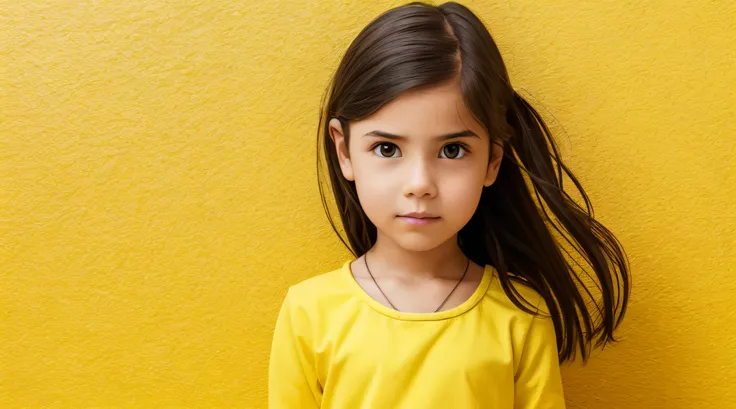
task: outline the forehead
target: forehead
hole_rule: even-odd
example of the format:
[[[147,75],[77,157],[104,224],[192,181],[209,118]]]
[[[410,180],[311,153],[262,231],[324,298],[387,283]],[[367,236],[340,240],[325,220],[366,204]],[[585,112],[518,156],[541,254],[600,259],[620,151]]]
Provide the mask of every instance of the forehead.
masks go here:
[[[432,138],[438,135],[469,129],[480,136],[485,134],[485,130],[475,119],[465,103],[457,82],[451,82],[427,88],[411,90],[404,93],[387,104],[371,116],[355,123],[351,128],[356,134],[361,135],[376,129],[407,136],[409,138]]]

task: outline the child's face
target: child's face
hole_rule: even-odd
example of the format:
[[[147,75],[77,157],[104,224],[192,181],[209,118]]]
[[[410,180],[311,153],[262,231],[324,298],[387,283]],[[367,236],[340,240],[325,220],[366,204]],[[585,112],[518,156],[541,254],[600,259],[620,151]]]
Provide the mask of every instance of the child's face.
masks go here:
[[[330,123],[331,133],[335,141],[342,172],[345,178],[355,182],[360,203],[367,216],[377,227],[379,236],[386,235],[403,248],[414,251],[430,250],[454,237],[473,215],[479,202],[483,186],[489,186],[496,180],[503,149],[494,143],[494,160],[489,164],[489,137],[485,129],[475,120],[463,101],[457,81],[430,89],[410,91],[395,99],[371,116],[361,121],[351,122],[349,147],[346,147],[339,121],[334,118]],[[401,136],[396,138],[372,134],[373,130]],[[447,139],[440,136],[463,132],[463,136]],[[424,213],[421,218],[407,217],[412,212]]]

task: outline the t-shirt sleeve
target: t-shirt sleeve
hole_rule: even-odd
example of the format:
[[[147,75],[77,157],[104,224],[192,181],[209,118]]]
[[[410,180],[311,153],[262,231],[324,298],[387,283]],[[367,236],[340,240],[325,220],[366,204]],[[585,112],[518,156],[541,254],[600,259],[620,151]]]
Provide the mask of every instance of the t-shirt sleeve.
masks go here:
[[[545,315],[535,315],[532,319],[525,339],[515,379],[515,386],[514,409],[565,409],[565,403],[561,378],[554,325],[552,319]],[[540,300],[540,304],[544,304],[544,300]]]
[[[293,296],[290,291],[285,298],[276,322],[272,344],[269,366],[268,393],[268,409],[316,409],[320,407],[321,395],[321,388],[317,379],[312,346],[312,340],[306,315],[303,311],[294,305]]]

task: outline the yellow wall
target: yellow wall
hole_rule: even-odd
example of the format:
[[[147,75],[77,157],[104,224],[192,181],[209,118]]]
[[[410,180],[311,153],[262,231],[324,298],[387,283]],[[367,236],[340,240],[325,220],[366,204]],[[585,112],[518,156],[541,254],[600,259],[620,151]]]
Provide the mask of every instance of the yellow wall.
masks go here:
[[[349,41],[373,17],[399,1],[156,1],[96,2],[2,2],[3,28],[0,37],[0,264],[0,408],[83,407],[264,407],[271,329],[287,285],[339,265],[347,257],[323,217],[314,182],[314,141],[319,99],[328,78]],[[736,9],[732,1],[582,2],[574,0],[468,2],[486,21],[505,56],[513,83],[552,120],[565,158],[589,190],[598,217],[617,234],[629,252],[635,278],[630,314],[620,334],[624,342],[597,355],[589,365],[563,368],[569,408],[736,408],[733,380],[736,376],[736,164],[734,77]]]

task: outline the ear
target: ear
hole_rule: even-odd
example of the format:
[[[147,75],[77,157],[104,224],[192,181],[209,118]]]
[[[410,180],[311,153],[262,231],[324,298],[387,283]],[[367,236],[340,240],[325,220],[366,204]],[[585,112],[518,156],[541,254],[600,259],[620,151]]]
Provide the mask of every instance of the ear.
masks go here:
[[[492,141],[492,159],[488,166],[486,175],[484,179],[484,186],[487,187],[492,185],[495,181],[497,176],[500,169],[500,165],[502,160],[504,151],[501,142],[496,141]]]
[[[350,181],[354,181],[354,174],[347,144],[346,143],[344,133],[341,122],[336,118],[332,118],[329,123],[329,128],[330,136],[335,144],[337,156],[339,161],[342,173],[346,180]]]

